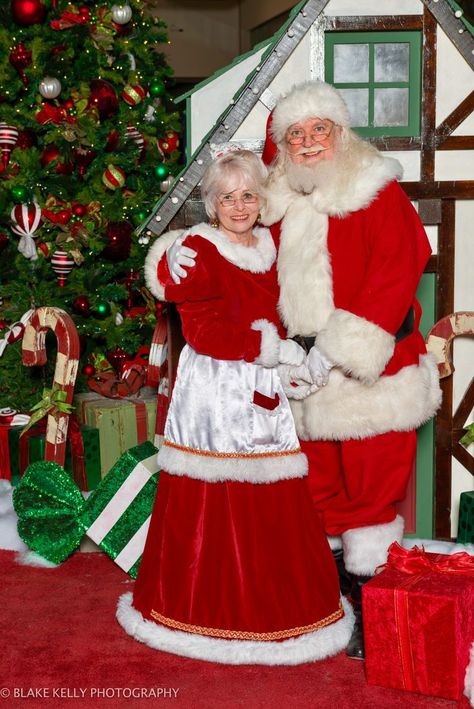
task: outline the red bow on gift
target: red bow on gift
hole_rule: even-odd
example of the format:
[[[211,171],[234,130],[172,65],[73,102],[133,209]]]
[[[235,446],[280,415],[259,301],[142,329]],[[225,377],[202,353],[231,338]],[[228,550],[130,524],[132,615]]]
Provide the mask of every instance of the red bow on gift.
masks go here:
[[[402,547],[396,541],[388,548],[388,562],[379,568],[389,568],[398,570],[408,574],[419,574],[424,572],[474,574],[474,557],[465,552],[461,552],[450,555],[431,553],[426,552],[423,546],[420,548],[416,546],[409,550]]]

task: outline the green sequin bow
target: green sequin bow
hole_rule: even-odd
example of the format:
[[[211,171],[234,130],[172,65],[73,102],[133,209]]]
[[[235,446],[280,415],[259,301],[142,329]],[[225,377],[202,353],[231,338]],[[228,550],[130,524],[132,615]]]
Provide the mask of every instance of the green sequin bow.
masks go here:
[[[151,442],[147,441],[130,449],[121,456],[98,486],[86,500],[68,473],[58,464],[51,462],[35,462],[29,465],[13,494],[13,504],[18,517],[18,533],[27,546],[49,561],[58,564],[76,550],[85,534],[101,547],[121,568],[135,579],[137,573],[158,483],[157,449]]]
[[[15,510],[18,516],[18,533],[28,547],[49,561],[57,564],[61,562],[77,549],[87,528],[84,518],[86,503],[79,489],[66,471],[56,463],[43,461],[31,464],[27,469],[17,488],[13,491],[13,501]]]

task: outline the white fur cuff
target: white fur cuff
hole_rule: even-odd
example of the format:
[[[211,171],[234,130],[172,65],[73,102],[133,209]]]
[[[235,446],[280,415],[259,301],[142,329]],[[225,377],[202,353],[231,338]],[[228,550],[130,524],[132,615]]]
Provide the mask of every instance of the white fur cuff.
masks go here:
[[[252,322],[251,329],[262,332],[260,353],[254,361],[255,364],[259,364],[265,367],[275,367],[279,362],[279,351],[281,339],[278,334],[276,326],[272,323],[264,319],[262,319]]]
[[[387,562],[387,550],[391,543],[396,541],[401,544],[404,527],[404,519],[398,514],[393,522],[350,529],[342,534],[345,568],[351,573],[361,576],[373,575],[377,567]]]
[[[158,265],[167,248],[184,232],[181,230],[173,230],[162,235],[152,244],[145,259],[144,268],[144,274],[147,287],[154,296],[159,300],[164,300],[164,284],[159,282],[157,272]]]
[[[331,361],[343,369],[343,371],[369,384],[377,380],[393,354],[395,343],[395,337],[377,325],[363,318],[341,309],[336,309],[330,316],[324,329],[319,333],[316,343],[323,354]]]

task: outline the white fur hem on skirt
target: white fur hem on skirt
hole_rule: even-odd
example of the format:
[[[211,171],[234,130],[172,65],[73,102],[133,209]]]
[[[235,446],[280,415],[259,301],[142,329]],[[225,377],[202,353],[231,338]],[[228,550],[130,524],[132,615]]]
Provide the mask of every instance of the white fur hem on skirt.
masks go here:
[[[132,593],[126,593],[119,598],[116,616],[119,623],[129,635],[155,649],[187,657],[223,664],[294,665],[322,659],[337,654],[346,647],[351,636],[354,623],[354,616],[352,608],[346,599],[341,598],[345,614],[343,618],[319,630],[282,641],[227,640],[170,629],[153,621],[144,619],[141,613],[132,606]]]

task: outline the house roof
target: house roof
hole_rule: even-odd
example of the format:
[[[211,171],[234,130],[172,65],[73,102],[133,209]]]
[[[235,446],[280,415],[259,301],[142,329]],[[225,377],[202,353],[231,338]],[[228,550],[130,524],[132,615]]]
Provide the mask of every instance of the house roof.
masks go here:
[[[263,53],[259,64],[246,78],[226,109],[217,120],[187,164],[176,178],[167,193],[160,198],[150,215],[139,228],[138,233],[146,229],[159,236],[166,228],[193,190],[199,183],[206,167],[211,160],[210,144],[228,142],[238,129],[250,111],[258,102],[287,59],[296,48],[330,0],[303,0],[294,7],[287,20],[276,34],[268,42],[268,46]],[[474,34],[472,26],[463,15],[461,8],[455,0],[421,0],[470,66],[474,69]],[[176,100],[182,100],[249,56],[251,52],[238,57],[229,65],[181,96]],[[252,51],[265,46],[264,42],[258,45]]]

